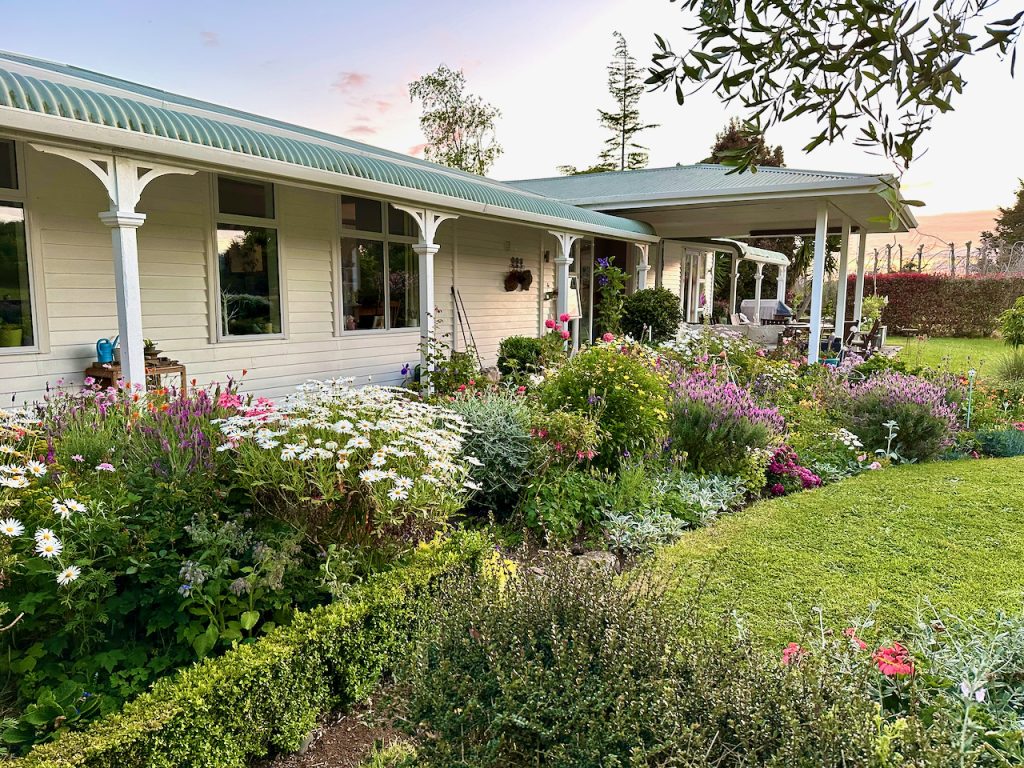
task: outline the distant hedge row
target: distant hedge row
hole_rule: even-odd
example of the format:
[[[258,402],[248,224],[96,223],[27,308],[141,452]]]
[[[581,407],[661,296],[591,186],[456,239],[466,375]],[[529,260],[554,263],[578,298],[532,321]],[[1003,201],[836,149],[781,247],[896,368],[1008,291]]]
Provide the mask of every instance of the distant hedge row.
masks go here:
[[[989,276],[953,277],[923,273],[892,273],[865,277],[865,295],[876,293],[890,298],[882,317],[891,334],[902,328],[918,328],[920,333],[936,336],[957,337],[989,337],[998,327],[998,315],[1013,304],[1017,297],[1024,295],[1024,277]],[[847,294],[848,300],[848,311],[852,312],[855,278],[850,276]]]
[[[439,580],[478,559],[488,545],[479,534],[459,534],[442,544],[419,548],[410,564],[387,572],[353,589],[348,598],[298,616],[291,625],[277,629],[261,639],[159,680],[151,690],[125,705],[122,711],[97,722],[83,732],[65,734],[58,742],[37,747],[25,757],[11,762],[12,768],[178,768],[241,768],[272,750],[295,751],[316,725],[319,716],[336,707],[364,699],[380,677],[408,647],[412,626],[420,608]]]

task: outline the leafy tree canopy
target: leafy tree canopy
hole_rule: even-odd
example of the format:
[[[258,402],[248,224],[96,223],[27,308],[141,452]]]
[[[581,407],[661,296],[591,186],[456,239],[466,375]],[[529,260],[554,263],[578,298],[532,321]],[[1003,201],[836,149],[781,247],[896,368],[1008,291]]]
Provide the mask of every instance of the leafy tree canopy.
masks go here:
[[[409,85],[410,101],[420,101],[422,108],[420,126],[427,140],[425,158],[453,168],[485,176],[503,150],[496,138],[495,123],[501,112],[478,96],[466,93],[465,74],[460,70],[453,70],[443,64],[433,72],[418,78]]]
[[[1024,180],[1018,180],[1019,186],[1016,192],[1016,198],[1014,204],[1008,207],[1000,207],[996,218],[994,231],[987,231],[982,233],[981,238],[985,246],[996,249],[1011,248],[1018,242],[1024,243]]]
[[[696,90],[709,84],[725,103],[742,106],[750,131],[761,133],[776,124],[805,114],[815,118],[820,130],[811,137],[804,151],[846,136],[847,130],[857,130],[854,141],[908,168],[917,154],[916,145],[938,114],[949,111],[966,84],[962,68],[967,58],[987,51],[1009,59],[1013,70],[1024,10],[1005,18],[997,0],[726,0],[679,0],[680,8],[695,15],[697,22],[686,30],[697,38],[679,53],[659,35],[647,83],[655,87],[672,88],[680,105]],[[755,167],[756,145],[731,158],[739,171]]]
[[[738,156],[751,155],[754,159],[754,166],[785,167],[784,151],[781,145],[770,147],[761,133],[748,130],[740,120],[734,117],[730,119],[724,129],[717,134],[710,156],[701,161],[702,163],[727,164]]]

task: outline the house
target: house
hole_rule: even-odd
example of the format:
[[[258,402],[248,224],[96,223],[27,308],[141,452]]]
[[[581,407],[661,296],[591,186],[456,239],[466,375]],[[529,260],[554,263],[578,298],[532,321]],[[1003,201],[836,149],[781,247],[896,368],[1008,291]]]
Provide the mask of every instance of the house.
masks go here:
[[[634,288],[657,282],[678,292],[692,321],[713,295],[710,276],[717,250],[757,260],[756,248],[710,238],[755,235],[762,230],[827,231],[837,215],[845,237],[889,227],[878,220],[894,211],[897,228],[911,225],[894,182],[886,177],[770,170],[736,176],[715,165],[503,183],[327,134],[61,64],[0,52],[0,399],[15,406],[41,396],[48,382],[79,381],[96,355],[96,339],[119,335],[123,376],[144,383],[143,338],[153,338],[167,355],[186,364],[189,378],[204,383],[247,371],[247,391],[278,396],[309,377],[352,376],[359,381],[398,382],[402,366],[418,361],[421,337],[446,334],[459,349],[474,342],[485,364],[494,364],[500,340],[511,334],[541,334],[545,319],[580,304],[577,340],[588,332],[593,258],[617,254],[635,276]],[[506,290],[505,278],[512,269],[531,272],[527,289]],[[824,250],[815,266],[819,300]]]

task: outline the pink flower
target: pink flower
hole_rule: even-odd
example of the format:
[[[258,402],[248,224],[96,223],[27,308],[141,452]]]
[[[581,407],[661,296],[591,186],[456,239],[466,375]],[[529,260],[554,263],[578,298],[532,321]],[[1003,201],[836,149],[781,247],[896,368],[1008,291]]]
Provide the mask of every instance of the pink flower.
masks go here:
[[[861,454],[857,456],[857,460],[858,462],[862,462],[866,461],[867,457],[867,454]]]
[[[571,335],[569,331],[567,330],[562,330],[560,334],[562,339],[564,340],[568,340],[569,339]]]
[[[86,377],[85,378],[83,382],[85,384],[83,385],[88,387],[92,386],[95,382],[95,378],[90,376]]]
[[[613,342],[614,336],[611,332],[607,332],[602,336],[602,340],[607,343]]]
[[[104,462],[98,465],[94,468],[98,471],[115,472],[115,467],[111,464],[107,462]]]
[[[80,454],[75,454],[71,456],[71,460],[78,463],[82,463],[85,461],[84,457]]]
[[[870,464],[869,463],[868,469],[873,470],[878,470],[882,468],[882,466],[879,462],[875,461]]]
[[[520,385],[517,389],[517,393],[520,394],[524,394],[527,390],[528,389],[524,386]]]
[[[776,496],[780,496],[785,494],[785,490],[784,486],[780,483],[776,483],[771,486],[770,490],[772,494]]]
[[[545,327],[549,329],[553,329],[555,326],[555,322],[553,319],[549,318],[545,320]]]
[[[856,629],[853,627],[848,627],[843,632],[845,636],[849,638],[852,644],[861,650],[866,650],[868,646],[866,642],[856,636]]]
[[[808,651],[795,642],[790,642],[782,652],[782,661],[783,665],[788,666],[799,663],[801,659],[807,655]]]
[[[567,313],[563,313],[559,315],[559,320],[564,323],[569,321],[571,316]]]
[[[907,649],[897,642],[890,647],[881,647],[874,653],[873,658],[880,672],[887,676],[900,676],[911,675],[914,671],[912,659]]]

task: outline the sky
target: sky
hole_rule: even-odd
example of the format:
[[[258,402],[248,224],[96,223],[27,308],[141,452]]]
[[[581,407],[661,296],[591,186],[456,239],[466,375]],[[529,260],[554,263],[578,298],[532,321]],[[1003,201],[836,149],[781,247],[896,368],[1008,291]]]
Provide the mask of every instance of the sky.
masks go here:
[[[605,139],[595,109],[609,106],[605,68],[613,53],[613,30],[624,34],[634,57],[645,66],[654,50],[654,33],[675,41],[687,39],[681,29],[687,20],[676,3],[663,0],[520,0],[516,2],[436,0],[426,5],[405,0],[318,2],[178,0],[174,3],[70,2],[27,3],[22,0],[0,0],[6,35],[2,48],[75,65],[412,154],[423,152],[417,107],[408,101],[407,83],[443,64],[465,70],[469,88],[503,111],[496,130],[505,150],[490,175],[510,179],[556,175],[559,164],[588,165],[595,161]],[[903,177],[904,196],[926,201],[918,216],[993,209],[1011,203],[1018,177],[1024,177],[1024,142],[1015,139],[1024,120],[1024,73],[1011,80],[1008,65],[992,56],[968,63],[968,86],[954,113],[940,116],[926,141],[928,150]],[[696,162],[706,156],[716,133],[733,113],[710,92],[702,92],[680,107],[670,92],[645,93],[640,104],[643,120],[660,125],[641,136],[654,166]],[[854,172],[893,172],[887,161],[850,145],[822,146],[807,156],[800,151],[814,127],[797,119],[768,133],[769,142],[785,146],[787,166]]]

